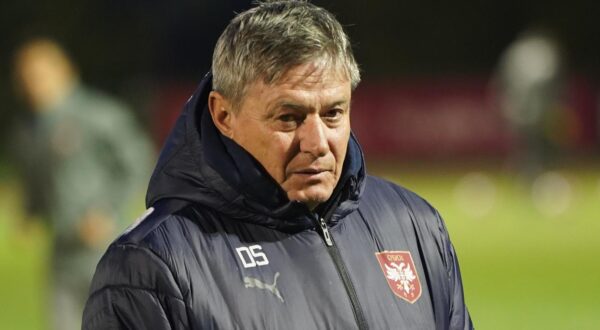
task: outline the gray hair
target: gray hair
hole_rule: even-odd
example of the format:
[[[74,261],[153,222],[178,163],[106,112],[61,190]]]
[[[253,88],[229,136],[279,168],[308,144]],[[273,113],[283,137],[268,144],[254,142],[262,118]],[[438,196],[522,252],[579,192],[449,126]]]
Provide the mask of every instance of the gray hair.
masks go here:
[[[360,81],[360,73],[354,57],[349,39],[340,24],[330,12],[305,1],[273,1],[260,3],[255,7],[239,14],[230,22],[216,43],[212,61],[213,81],[213,89],[228,98],[235,106],[240,104],[248,85],[261,79],[267,84],[275,83],[289,70],[297,66],[318,60],[322,60],[350,80],[353,90]]]

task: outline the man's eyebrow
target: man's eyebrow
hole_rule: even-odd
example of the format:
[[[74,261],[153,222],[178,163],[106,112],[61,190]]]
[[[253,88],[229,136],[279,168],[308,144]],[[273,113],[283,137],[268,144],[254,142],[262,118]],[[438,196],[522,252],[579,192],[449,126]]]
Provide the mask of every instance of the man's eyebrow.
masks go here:
[[[283,101],[277,105],[280,108],[286,108],[301,111],[307,111],[311,108],[300,104],[288,101]]]
[[[307,107],[303,105],[290,101],[284,100],[278,104],[279,109],[280,108],[287,108],[299,111],[306,111],[310,110],[310,107]],[[344,106],[350,103],[349,102],[348,100],[339,100],[328,104],[324,107],[322,108],[327,109],[331,109],[340,106]]]
[[[334,108],[340,106],[344,106],[350,103],[349,102],[348,100],[338,100],[340,101],[336,101],[326,106],[327,110],[328,109]]]

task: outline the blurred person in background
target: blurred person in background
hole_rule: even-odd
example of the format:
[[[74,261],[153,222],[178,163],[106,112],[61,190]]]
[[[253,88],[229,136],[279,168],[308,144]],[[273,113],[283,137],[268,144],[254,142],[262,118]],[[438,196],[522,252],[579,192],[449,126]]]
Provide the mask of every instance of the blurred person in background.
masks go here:
[[[16,128],[16,142],[12,145],[26,193],[26,206],[31,218],[39,218],[47,221],[53,235],[53,250],[51,254],[51,310],[55,329],[80,329],[81,316],[96,263],[111,239],[126,225],[123,220],[133,198],[148,178],[152,156],[151,143],[135,122],[132,112],[120,102],[81,83],[77,70],[63,48],[53,40],[40,38],[26,42],[15,51],[14,70],[18,90],[30,111]]]
[[[540,29],[531,29],[521,34],[504,52],[501,56],[496,75],[496,81],[501,109],[506,119],[516,136],[515,166],[521,177],[527,181],[533,180],[545,170],[556,159],[560,142],[557,138],[560,134],[563,107],[564,75],[564,61],[561,48],[557,40],[549,33]]]

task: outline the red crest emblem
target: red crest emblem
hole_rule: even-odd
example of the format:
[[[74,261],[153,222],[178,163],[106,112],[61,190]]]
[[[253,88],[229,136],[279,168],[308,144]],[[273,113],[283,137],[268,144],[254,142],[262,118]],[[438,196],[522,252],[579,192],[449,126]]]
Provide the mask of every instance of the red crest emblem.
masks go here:
[[[385,251],[375,253],[388,284],[394,294],[412,304],[418,300],[421,295],[421,285],[413,260],[409,251]]]

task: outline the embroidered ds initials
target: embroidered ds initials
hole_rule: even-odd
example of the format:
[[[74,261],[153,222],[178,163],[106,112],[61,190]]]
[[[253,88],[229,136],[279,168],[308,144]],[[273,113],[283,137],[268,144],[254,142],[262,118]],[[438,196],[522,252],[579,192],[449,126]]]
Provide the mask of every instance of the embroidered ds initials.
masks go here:
[[[269,263],[268,259],[264,252],[262,252],[262,247],[259,245],[253,245],[249,247],[242,246],[235,249],[245,269],[246,268],[252,268],[258,266],[268,265]]]

